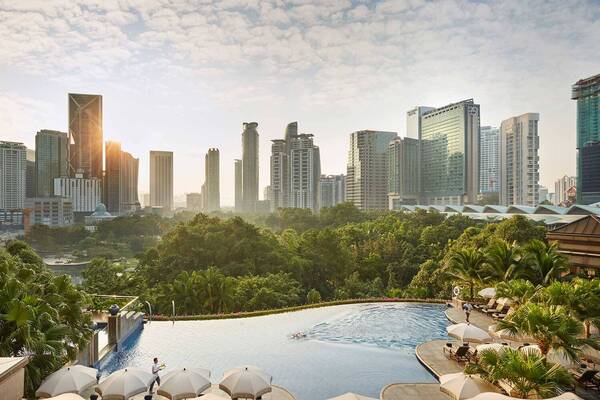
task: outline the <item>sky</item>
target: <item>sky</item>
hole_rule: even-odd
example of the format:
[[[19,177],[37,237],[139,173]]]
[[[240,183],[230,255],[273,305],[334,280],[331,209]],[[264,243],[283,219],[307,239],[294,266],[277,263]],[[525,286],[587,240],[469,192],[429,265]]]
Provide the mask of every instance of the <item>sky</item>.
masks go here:
[[[113,0],[0,0],[0,140],[21,141],[33,149],[35,133],[41,129],[67,130],[67,92],[102,94],[104,102],[104,139],[120,141],[124,149],[140,159],[140,195],[148,191],[149,150],[173,150],[175,195],[198,191],[204,179],[204,155],[212,146],[221,149],[221,204],[234,205],[234,159],[241,158],[242,122],[257,121],[260,138],[260,190],[269,183],[270,140],[283,137],[286,124],[298,120],[300,132],[311,133],[320,149],[323,174],[345,174],[349,133],[363,129],[387,130],[405,134],[406,111],[416,105],[439,106],[471,98],[481,105],[481,124],[498,126],[503,119],[529,112],[540,112],[540,183],[553,189],[553,181],[562,175],[575,173],[576,103],[570,99],[570,88],[577,80],[600,73],[600,0],[529,0],[525,1],[413,0]]]

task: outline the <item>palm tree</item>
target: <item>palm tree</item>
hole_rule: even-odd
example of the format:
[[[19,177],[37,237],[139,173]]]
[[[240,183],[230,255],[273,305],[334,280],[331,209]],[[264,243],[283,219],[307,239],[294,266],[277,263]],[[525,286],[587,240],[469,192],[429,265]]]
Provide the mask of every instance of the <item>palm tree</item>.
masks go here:
[[[445,269],[446,273],[454,279],[464,283],[469,287],[470,300],[474,298],[474,287],[476,283],[481,282],[480,273],[485,260],[483,253],[479,250],[474,248],[460,248],[452,251],[449,260]]]
[[[524,251],[524,263],[526,267],[518,275],[528,279],[534,284],[546,286],[558,278],[564,273],[568,272],[568,263],[566,258],[558,252],[556,243],[547,244],[539,240],[534,240],[525,246]]]
[[[496,285],[496,298],[507,298],[511,300],[513,307],[527,303],[536,293],[536,288],[530,281],[521,279],[508,280],[510,281],[501,282]]]
[[[478,374],[490,382],[494,384],[502,380],[508,382],[515,392],[514,394],[521,398],[548,398],[558,395],[567,387],[572,386],[573,378],[566,369],[558,364],[551,364],[547,363],[544,356],[533,352],[524,352],[511,348],[506,348],[499,352],[489,350],[481,352],[477,363],[469,363],[465,369],[465,373]]]
[[[589,345],[597,349],[598,343],[592,339],[581,338],[583,331],[583,324],[569,315],[562,306],[548,306],[530,302],[521,306],[514,312],[496,324],[496,331],[505,330],[515,336],[519,335],[532,337],[540,349],[542,355],[546,356],[551,349],[565,354],[571,359],[577,362],[582,346]]]
[[[595,279],[591,280],[578,278],[570,282],[554,282],[539,292],[539,299],[549,305],[559,305],[565,307],[569,314],[584,324],[584,334],[585,338],[590,338],[590,327],[593,325],[600,329],[600,279]]]
[[[499,239],[494,241],[487,249],[486,253],[485,274],[485,280],[487,281],[506,282],[513,278],[518,271],[521,265],[521,250],[514,242],[512,245],[504,240]]]

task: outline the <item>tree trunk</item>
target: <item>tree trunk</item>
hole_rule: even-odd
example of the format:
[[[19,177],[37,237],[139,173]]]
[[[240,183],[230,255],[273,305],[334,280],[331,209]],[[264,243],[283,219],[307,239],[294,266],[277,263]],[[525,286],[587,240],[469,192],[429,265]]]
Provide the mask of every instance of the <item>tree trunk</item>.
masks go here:
[[[590,329],[590,321],[587,321],[587,320],[583,322],[584,326],[584,337],[587,339],[589,339],[591,334]]]

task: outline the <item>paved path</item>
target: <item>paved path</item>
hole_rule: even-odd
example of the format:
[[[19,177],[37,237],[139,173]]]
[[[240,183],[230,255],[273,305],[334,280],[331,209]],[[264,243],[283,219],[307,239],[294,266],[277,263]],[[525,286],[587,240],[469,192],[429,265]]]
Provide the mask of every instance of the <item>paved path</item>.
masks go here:
[[[470,323],[486,331],[487,332],[489,326],[494,325],[496,321],[491,317],[481,312],[473,310],[470,315]],[[465,313],[460,309],[456,307],[448,308],[445,312],[447,318],[453,323],[466,322]]]
[[[382,390],[380,397],[383,400],[450,400],[449,396],[441,392],[437,383],[429,384],[412,384],[393,384],[389,385]]]
[[[462,372],[464,368],[464,363],[459,364],[454,360],[448,358],[443,352],[447,340],[435,340],[433,341],[427,342],[417,346],[415,350],[416,355],[420,362],[424,364],[426,368],[430,370],[438,380],[441,375],[452,373]]]

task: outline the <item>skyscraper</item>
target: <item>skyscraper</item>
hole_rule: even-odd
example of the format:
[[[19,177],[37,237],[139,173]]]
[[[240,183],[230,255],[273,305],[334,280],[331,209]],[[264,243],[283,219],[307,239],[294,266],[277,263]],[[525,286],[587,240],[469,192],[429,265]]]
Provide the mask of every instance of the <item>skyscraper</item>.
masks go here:
[[[0,141],[0,209],[6,210],[17,209],[23,209],[26,191],[26,147],[21,143],[4,141]]]
[[[307,208],[317,213],[319,207],[319,179],[321,174],[320,163],[320,155],[319,148],[313,144],[313,134],[300,134],[290,139],[289,147],[289,183],[290,187],[289,194],[289,207],[296,208]]]
[[[420,139],[421,125],[421,118],[424,113],[435,109],[434,107],[422,106],[418,106],[406,112],[406,137],[413,139]]]
[[[532,206],[539,204],[539,158],[538,154],[539,144],[538,128],[539,114],[535,113],[527,113],[502,121],[500,129],[500,143],[499,147],[500,159],[500,202],[504,205],[514,204]]]
[[[584,204],[588,204],[595,203],[600,201],[600,171],[597,167],[600,159],[600,146],[595,143],[600,142],[600,74],[588,78],[579,80],[572,87],[572,99],[577,101],[577,203]]]
[[[163,207],[165,210],[169,211],[173,209],[173,152],[167,151],[150,151],[150,205],[154,207]]]
[[[390,209],[395,209],[397,205],[418,204],[419,200],[419,173],[418,169],[419,165],[418,161],[419,157],[419,140],[407,137],[405,138],[397,138],[389,143],[388,157],[389,161],[388,168],[388,197]]]
[[[567,192],[568,192],[570,188],[577,186],[577,178],[574,176],[569,176],[565,175],[555,181],[555,190],[554,205],[560,205],[565,204],[568,200],[568,196]]]
[[[220,169],[219,150],[215,148],[211,148],[205,156],[205,190],[206,202],[204,205],[204,209],[209,212],[212,211],[216,211],[220,209],[220,174],[219,167]]]
[[[242,184],[242,177],[243,173],[242,168],[242,160],[238,159],[234,159],[235,183],[234,202],[235,212],[243,212],[242,205],[242,189],[243,191]]]
[[[499,192],[498,170],[499,166],[499,139],[500,133],[499,128],[488,126],[481,127],[480,156],[480,193],[494,193]]]
[[[257,129],[259,123],[253,122],[243,123],[242,142],[242,207],[245,212],[254,212],[256,208],[256,202],[258,201],[259,189],[259,135]]]
[[[424,204],[455,205],[475,203],[479,190],[479,156],[480,114],[479,105],[470,99],[425,112],[421,118],[421,200]]]
[[[97,205],[102,202],[102,180],[98,178],[81,178],[82,174],[77,174],[75,178],[63,177],[54,178],[54,196],[70,198],[72,210],[76,217],[80,220],[85,216],[90,214],[95,211]]]
[[[138,178],[139,160],[135,158],[129,153],[122,151],[120,142],[106,141],[105,160],[104,192],[104,202],[108,211],[114,215],[121,215],[135,210],[139,204],[137,185],[138,185]]]
[[[320,198],[320,208],[331,207],[345,202],[346,182],[345,175],[341,174],[342,175],[321,175],[320,180],[320,188],[319,192]]]
[[[272,141],[270,161],[270,184],[272,197],[270,201],[272,211],[280,208],[284,208],[288,207],[289,195],[289,164],[286,140],[282,139],[276,139]]]
[[[54,179],[60,177],[64,177],[68,176],[68,134],[64,132],[49,130],[42,130],[36,133],[36,152],[35,156],[36,172],[36,195],[33,197],[49,197],[54,195]]]
[[[383,210],[388,209],[388,151],[389,143],[398,135],[394,132],[364,130],[350,133],[350,143],[348,155],[346,182],[346,201],[351,202],[362,211],[373,210]]]
[[[36,196],[36,173],[35,150],[31,149],[27,149],[26,154],[26,198],[31,198]]]
[[[78,172],[82,173],[84,178],[102,178],[103,164],[103,137],[102,96],[98,95],[84,94],[76,94],[68,93],[69,120],[69,137],[70,149],[69,176],[74,177]]]

